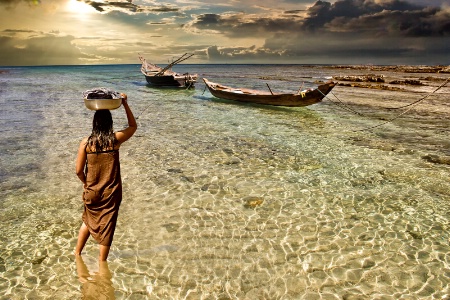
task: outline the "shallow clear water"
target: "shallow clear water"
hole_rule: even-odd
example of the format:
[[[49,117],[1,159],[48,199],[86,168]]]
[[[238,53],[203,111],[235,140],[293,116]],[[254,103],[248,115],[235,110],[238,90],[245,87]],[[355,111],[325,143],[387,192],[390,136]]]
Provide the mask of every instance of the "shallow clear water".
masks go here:
[[[116,66],[13,68],[0,73],[1,127],[0,154],[0,299],[74,299],[82,297],[128,299],[394,299],[448,299],[450,291],[450,210],[449,123],[449,88],[444,88],[404,116],[371,131],[357,131],[377,124],[400,113],[386,110],[383,106],[413,102],[434,89],[437,84],[408,92],[378,91],[337,86],[332,93],[356,110],[372,116],[359,116],[340,109],[329,100],[306,108],[267,107],[213,99],[200,80],[194,90],[154,88],[147,86],[138,65]],[[107,264],[99,265],[97,245],[90,239],[81,260],[76,261],[73,254],[82,213],[81,185],[74,172],[77,147],[82,138],[90,133],[93,113],[84,107],[81,92],[100,85],[126,93],[140,127],[134,137],[120,148],[124,194],[114,241]],[[193,73],[224,84],[264,89],[267,83],[276,91],[296,91],[300,86],[315,87],[315,82],[337,74],[337,70],[323,67],[280,66],[182,65],[176,71]],[[122,108],[113,111],[116,130],[126,125],[125,114]]]

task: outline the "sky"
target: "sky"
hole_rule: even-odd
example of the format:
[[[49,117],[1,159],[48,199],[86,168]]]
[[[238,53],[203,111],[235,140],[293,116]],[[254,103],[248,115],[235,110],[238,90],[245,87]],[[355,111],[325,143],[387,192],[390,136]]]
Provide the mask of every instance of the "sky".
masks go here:
[[[90,0],[0,0],[0,66],[60,65],[125,64],[139,64],[139,53],[152,63],[165,64],[186,53],[194,53],[190,59],[182,63],[199,64],[236,63],[307,64],[450,65],[450,0],[161,0],[116,0],[112,1]]]

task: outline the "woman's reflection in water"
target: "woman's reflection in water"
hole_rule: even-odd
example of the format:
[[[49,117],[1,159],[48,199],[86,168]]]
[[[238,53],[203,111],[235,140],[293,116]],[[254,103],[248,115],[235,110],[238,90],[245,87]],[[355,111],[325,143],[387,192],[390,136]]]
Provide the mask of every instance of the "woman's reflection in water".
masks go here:
[[[81,254],[80,256],[76,256],[76,266],[77,272],[79,279],[82,284],[81,290],[82,292],[82,299],[103,299],[108,300],[115,299],[114,290],[111,279],[113,278],[109,269],[107,261],[99,261],[99,269],[97,273],[90,274],[88,269],[82,258]]]

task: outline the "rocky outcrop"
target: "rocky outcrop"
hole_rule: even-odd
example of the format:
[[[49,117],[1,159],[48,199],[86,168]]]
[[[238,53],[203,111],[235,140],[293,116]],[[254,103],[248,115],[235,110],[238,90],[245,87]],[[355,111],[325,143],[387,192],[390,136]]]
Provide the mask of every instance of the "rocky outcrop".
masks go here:
[[[343,76],[333,76],[333,79],[341,81],[345,81],[362,82],[373,82],[384,83],[385,81],[384,76],[382,75],[368,74],[366,75],[355,75],[349,76],[351,75]]]
[[[339,86],[351,87],[366,88],[382,90],[401,91],[406,90],[404,89],[399,87],[395,87],[382,84],[371,84],[357,83],[354,82],[350,83],[338,83]]]
[[[410,79],[406,79],[408,80],[394,80],[389,82],[389,84],[395,84],[412,85],[423,85],[423,83],[422,83],[418,80]]]
[[[406,73],[450,73],[450,66],[439,65],[435,66],[418,66],[398,65],[388,66],[366,65],[336,65],[332,66],[329,66],[329,68],[339,69],[358,70],[381,71],[403,72]]]

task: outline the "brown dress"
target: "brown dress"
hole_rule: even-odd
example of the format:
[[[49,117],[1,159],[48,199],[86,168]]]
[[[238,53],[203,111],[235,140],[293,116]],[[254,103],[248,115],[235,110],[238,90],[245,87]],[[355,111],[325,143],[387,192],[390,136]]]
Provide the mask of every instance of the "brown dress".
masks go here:
[[[115,229],[120,205],[122,198],[122,188],[119,158],[119,150],[112,150],[110,151],[87,153],[86,187],[83,193],[84,209],[82,217],[83,222],[88,228],[91,235],[100,245],[111,246]]]

